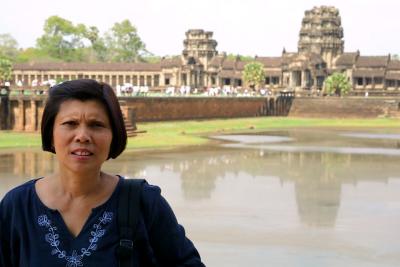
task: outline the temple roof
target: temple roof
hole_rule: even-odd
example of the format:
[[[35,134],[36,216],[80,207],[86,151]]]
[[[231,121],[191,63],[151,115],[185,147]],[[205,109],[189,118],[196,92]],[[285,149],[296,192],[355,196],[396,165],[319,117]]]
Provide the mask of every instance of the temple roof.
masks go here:
[[[223,61],[222,68],[225,69],[235,69],[235,61],[233,60],[227,59]]]
[[[396,72],[390,71],[391,72],[387,72],[385,78],[387,79],[400,80],[400,72]]]
[[[280,76],[281,76],[282,72],[281,70],[266,70],[265,73],[266,77],[271,76],[275,76],[273,77]]]
[[[352,52],[350,53],[344,53],[338,57],[335,63],[336,66],[351,66],[355,63],[356,59],[356,58],[358,54],[357,52]]]
[[[242,77],[241,73],[237,71],[231,70],[222,70],[219,74],[220,77],[223,78],[232,78],[241,79]]]
[[[236,64],[236,69],[239,70],[244,70],[244,66],[250,62],[240,61],[238,61]]]
[[[161,67],[160,63],[17,63],[13,65],[13,70],[20,70],[24,71],[28,70],[39,71],[161,71]]]
[[[356,67],[370,67],[374,68],[379,67],[386,67],[389,59],[389,56],[359,56],[356,62]]]
[[[384,77],[385,75],[385,70],[377,69],[373,70],[375,69],[370,70],[372,69],[364,70],[366,69],[360,70],[361,69],[357,69],[353,71],[353,77]]]
[[[220,56],[216,56],[214,57],[213,57],[209,64],[210,66],[219,67],[221,64],[222,66],[222,62],[224,61],[224,58]]]
[[[282,57],[257,57],[255,60],[258,62],[262,63],[264,66],[265,67],[272,67],[270,68],[277,67],[281,67],[282,61]]]
[[[178,57],[167,58],[163,58],[161,61],[161,67],[164,68],[178,67],[182,66],[182,61],[180,56],[176,56]]]
[[[400,70],[400,60],[393,60],[389,61],[387,68],[389,70]]]

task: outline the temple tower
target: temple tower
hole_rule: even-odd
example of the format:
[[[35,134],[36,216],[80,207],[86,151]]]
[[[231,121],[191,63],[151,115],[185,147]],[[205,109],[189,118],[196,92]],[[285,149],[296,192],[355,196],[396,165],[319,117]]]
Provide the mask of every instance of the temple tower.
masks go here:
[[[319,7],[315,7],[311,10],[305,11],[305,15],[302,21],[302,25],[299,36],[298,49],[298,53],[303,53],[312,52],[321,55],[326,63],[328,68],[332,67],[333,59],[342,54],[344,50],[343,31],[341,24],[341,18],[338,9],[334,7],[323,6]]]
[[[213,57],[218,54],[216,49],[217,43],[213,38],[213,32],[201,30],[202,29],[191,29],[186,32],[186,38],[183,43],[184,43],[184,49],[182,53],[183,58],[187,64],[193,64],[193,61],[196,61],[196,63],[200,63],[206,68]]]

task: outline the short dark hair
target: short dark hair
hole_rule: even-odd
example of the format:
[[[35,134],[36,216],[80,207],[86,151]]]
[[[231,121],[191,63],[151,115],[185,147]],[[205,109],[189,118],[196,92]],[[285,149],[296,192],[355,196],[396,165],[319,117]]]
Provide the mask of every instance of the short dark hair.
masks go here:
[[[112,140],[109,153],[108,158],[116,158],[123,152],[126,146],[127,138],[126,130],[123,117],[118,100],[113,90],[108,84],[89,79],[78,79],[64,82],[50,88],[48,98],[44,110],[41,123],[41,129],[42,147],[44,151],[56,153],[52,144],[53,136],[53,131],[55,118],[59,111],[61,104],[68,100],[77,100],[84,101],[93,100],[98,101],[104,105],[110,122],[112,133]]]

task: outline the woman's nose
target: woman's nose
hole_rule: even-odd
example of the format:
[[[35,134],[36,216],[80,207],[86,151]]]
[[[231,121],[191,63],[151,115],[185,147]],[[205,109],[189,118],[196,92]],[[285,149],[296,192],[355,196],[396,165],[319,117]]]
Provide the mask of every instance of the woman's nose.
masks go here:
[[[88,128],[84,126],[77,128],[77,132],[75,137],[75,141],[81,143],[86,143],[90,142],[90,133]]]

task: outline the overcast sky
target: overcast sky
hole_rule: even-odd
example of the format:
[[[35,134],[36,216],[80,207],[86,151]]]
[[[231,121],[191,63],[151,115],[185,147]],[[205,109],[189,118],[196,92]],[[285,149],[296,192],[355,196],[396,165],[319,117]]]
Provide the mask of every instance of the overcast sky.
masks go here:
[[[4,0],[0,17],[0,33],[10,33],[18,42],[20,47],[34,46],[37,38],[43,33],[43,25],[48,16],[57,15],[76,23],[83,23],[89,26],[96,26],[103,32],[111,28],[114,23],[128,18],[137,28],[139,34],[150,52],[160,56],[180,54],[183,48],[183,42],[186,30],[195,28],[214,32],[214,39],[218,42],[217,51],[222,52],[254,56],[279,56],[284,46],[287,51],[297,51],[298,36],[304,11],[309,10],[316,6],[325,5],[338,7],[340,13],[344,30],[345,51],[350,52],[359,49],[362,55],[384,55],[389,53],[400,54],[400,1],[396,0],[265,0],[126,0],[114,0],[110,1],[92,0]]]

